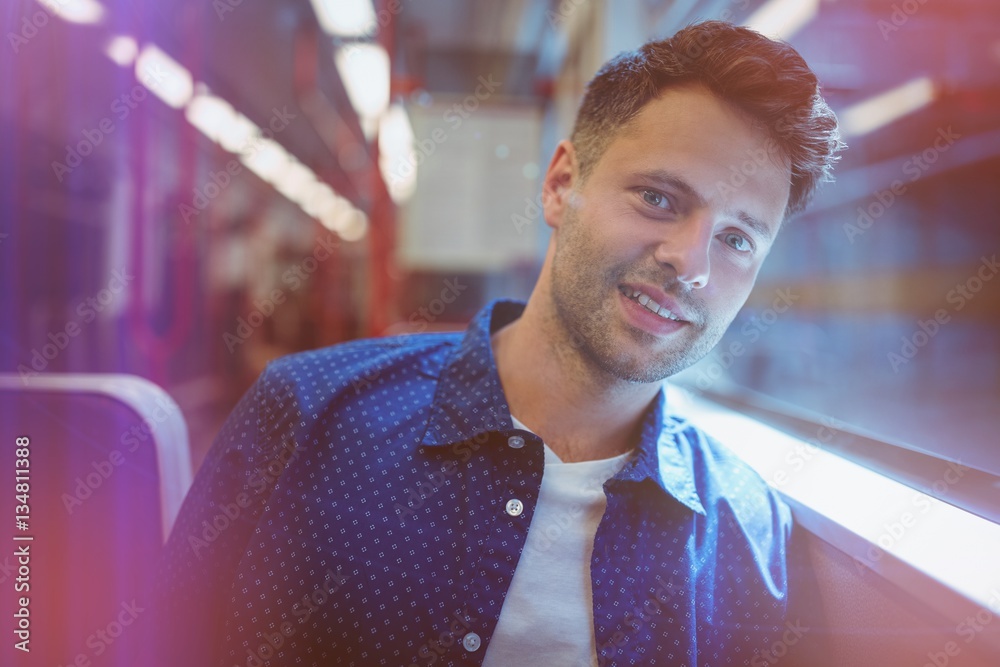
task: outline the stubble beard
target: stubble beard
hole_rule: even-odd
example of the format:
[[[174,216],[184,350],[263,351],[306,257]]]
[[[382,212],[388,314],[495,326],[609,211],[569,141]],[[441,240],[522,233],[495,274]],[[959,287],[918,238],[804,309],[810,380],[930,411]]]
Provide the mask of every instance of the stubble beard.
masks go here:
[[[708,354],[728,328],[729,322],[719,323],[688,299],[686,306],[703,324],[692,332],[678,332],[678,339],[669,349],[665,349],[659,337],[627,325],[627,333],[616,333],[619,327],[613,324],[621,319],[616,301],[619,297],[618,286],[631,274],[627,265],[604,266],[600,250],[588,236],[575,209],[568,209],[559,233],[553,258],[550,297],[554,306],[557,343],[577,353],[563,356],[576,356],[583,365],[620,381],[645,384],[659,382],[685,369]],[[648,280],[654,284],[662,284],[662,280]],[[686,327],[694,328],[699,325],[688,323]]]

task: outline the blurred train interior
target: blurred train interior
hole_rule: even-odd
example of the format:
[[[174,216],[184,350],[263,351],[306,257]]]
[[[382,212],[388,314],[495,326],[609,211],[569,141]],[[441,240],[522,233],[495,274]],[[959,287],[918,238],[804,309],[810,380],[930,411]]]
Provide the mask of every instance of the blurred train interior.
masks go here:
[[[784,226],[747,304],[715,351],[673,380],[678,402],[725,429],[725,413],[754,422],[735,431],[737,440],[759,426],[805,443],[760,464],[824,544],[848,555],[825,571],[842,584],[859,558],[878,574],[882,609],[924,608],[934,621],[900,621],[899,626],[934,628],[926,633],[897,635],[893,656],[932,663],[965,615],[988,609],[1000,578],[951,581],[958,569],[971,574],[1000,543],[1000,7],[991,0],[214,0],[9,0],[3,4],[0,60],[0,370],[25,386],[48,374],[127,374],[148,380],[168,394],[188,435],[191,473],[197,470],[227,414],[267,363],[278,356],[364,337],[462,329],[487,299],[529,296],[550,235],[541,210],[540,181],[557,142],[568,135],[585,84],[607,58],[704,18],[728,19],[791,42],[816,72],[848,145],[831,183],[822,185],[812,205]],[[873,503],[844,477],[825,487],[839,461],[891,483],[904,504],[917,492],[956,512],[940,525],[969,525],[962,538],[897,536],[899,510]],[[948,664],[996,664],[1000,642],[985,629]],[[816,499],[784,480],[802,469],[817,475],[808,485],[833,497]]]

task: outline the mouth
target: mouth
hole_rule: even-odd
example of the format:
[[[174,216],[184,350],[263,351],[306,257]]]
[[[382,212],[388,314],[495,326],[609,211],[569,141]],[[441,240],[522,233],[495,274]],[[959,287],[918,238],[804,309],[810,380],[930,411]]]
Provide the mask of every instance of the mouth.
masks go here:
[[[656,302],[652,297],[638,290],[623,286],[619,286],[619,291],[627,298],[637,303],[650,312],[666,320],[678,322],[686,322],[671,312],[670,310]]]

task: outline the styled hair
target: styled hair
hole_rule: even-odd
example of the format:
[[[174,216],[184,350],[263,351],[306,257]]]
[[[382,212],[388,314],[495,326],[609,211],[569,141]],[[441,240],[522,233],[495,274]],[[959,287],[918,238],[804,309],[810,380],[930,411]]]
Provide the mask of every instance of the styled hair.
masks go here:
[[[845,147],[840,138],[836,117],[821,95],[817,78],[799,54],[787,43],[771,40],[757,32],[722,21],[706,21],[690,25],[666,40],[650,41],[637,50],[621,53],[606,63],[588,84],[570,139],[577,151],[582,180],[587,178],[618,132],[630,123],[645,105],[669,88],[700,83],[762,127],[791,165],[791,185],[786,217],[805,208],[819,182],[831,180],[837,152]]]

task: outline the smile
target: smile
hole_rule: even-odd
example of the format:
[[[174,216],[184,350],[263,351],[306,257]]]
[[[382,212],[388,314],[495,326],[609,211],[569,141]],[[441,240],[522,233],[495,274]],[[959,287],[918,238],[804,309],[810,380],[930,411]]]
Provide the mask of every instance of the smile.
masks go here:
[[[665,319],[676,321],[683,321],[672,313],[669,309],[661,306],[648,295],[640,291],[628,289],[620,286],[619,290],[623,295],[632,300],[637,302],[651,312]]]

